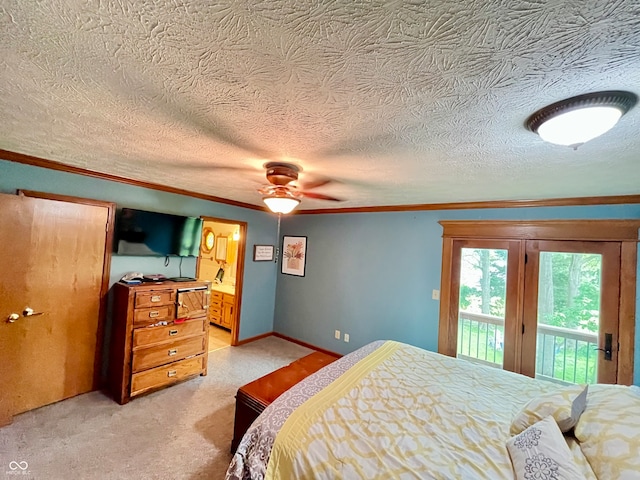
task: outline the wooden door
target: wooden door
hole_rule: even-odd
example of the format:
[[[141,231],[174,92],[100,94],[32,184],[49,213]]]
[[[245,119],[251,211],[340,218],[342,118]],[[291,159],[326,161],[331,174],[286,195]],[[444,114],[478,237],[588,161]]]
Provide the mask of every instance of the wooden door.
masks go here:
[[[531,240],[526,242],[526,252],[522,362],[522,374],[559,382],[580,383],[617,383],[618,365],[620,276],[621,260],[621,244],[617,242],[549,241]]]
[[[13,415],[83,393],[94,389],[100,331],[99,324],[106,231],[110,212],[104,207],[0,194],[0,317],[0,424],[7,423]],[[25,314],[26,308],[32,308],[34,315]],[[11,314],[19,316],[12,322],[8,321]]]
[[[518,332],[521,321],[521,288],[522,268],[520,260],[521,252],[521,242],[509,240],[463,239],[454,241],[452,245],[452,266],[449,280],[450,290],[444,294],[450,297],[448,313],[447,331],[441,331],[441,335],[447,334],[448,342],[440,345],[440,352],[475,362],[517,372],[520,366],[518,350],[520,346]]]

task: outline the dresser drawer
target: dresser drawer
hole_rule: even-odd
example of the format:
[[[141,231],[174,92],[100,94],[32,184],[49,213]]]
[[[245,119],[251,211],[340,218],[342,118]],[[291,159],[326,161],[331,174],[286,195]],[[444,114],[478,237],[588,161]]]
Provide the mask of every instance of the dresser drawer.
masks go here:
[[[195,320],[179,324],[135,329],[133,333],[133,342],[132,347],[135,349],[139,347],[173,340],[177,340],[185,337],[204,333],[205,327],[203,320]]]
[[[202,372],[204,365],[204,356],[200,356],[184,360],[160,367],[151,369],[140,373],[133,374],[131,384],[131,396],[140,394],[152,389],[158,388],[181,380],[188,377]]]
[[[166,305],[164,306],[160,306],[153,308],[143,308],[134,310],[134,325],[136,326],[140,325],[144,326],[153,324],[162,321],[174,321],[174,305]]]
[[[132,372],[138,372],[150,368],[162,365],[194,355],[196,355],[204,352],[205,339],[203,334],[197,337],[187,338],[179,341],[166,343],[151,347],[142,348],[134,351],[132,361]]]
[[[159,290],[161,291],[143,292],[136,292],[134,307],[137,308],[151,307],[161,305],[167,305],[175,303],[175,290]]]
[[[196,290],[178,291],[177,298],[177,305],[176,318],[193,318],[205,316],[209,305],[209,291],[205,288]]]

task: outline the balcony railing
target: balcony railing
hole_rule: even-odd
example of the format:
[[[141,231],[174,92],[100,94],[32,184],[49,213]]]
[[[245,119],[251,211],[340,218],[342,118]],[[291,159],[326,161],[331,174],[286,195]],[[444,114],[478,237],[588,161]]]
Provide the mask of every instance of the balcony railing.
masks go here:
[[[539,324],[537,330],[536,377],[562,383],[595,383],[596,377],[597,356],[595,350],[597,346],[597,334],[555,326]],[[501,368],[503,364],[504,329],[504,319],[496,316],[460,311],[458,333],[458,349],[457,356],[478,363]]]

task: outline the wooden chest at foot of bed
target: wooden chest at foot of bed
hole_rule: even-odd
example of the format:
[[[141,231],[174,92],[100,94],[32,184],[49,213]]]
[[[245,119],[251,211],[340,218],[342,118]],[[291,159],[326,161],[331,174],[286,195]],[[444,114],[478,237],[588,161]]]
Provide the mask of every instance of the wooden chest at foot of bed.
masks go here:
[[[231,453],[235,452],[245,432],[262,411],[278,397],[290,388],[321,368],[335,361],[337,357],[320,352],[315,352],[239,388],[236,397],[236,407],[235,414],[234,435],[231,445]]]

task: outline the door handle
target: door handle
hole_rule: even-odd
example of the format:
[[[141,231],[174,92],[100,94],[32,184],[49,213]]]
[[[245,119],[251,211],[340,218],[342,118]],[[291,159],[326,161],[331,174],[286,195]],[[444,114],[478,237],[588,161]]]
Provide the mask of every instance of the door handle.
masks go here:
[[[602,351],[604,352],[604,359],[610,361],[612,360],[612,334],[608,333],[605,333],[605,344],[604,348],[595,348],[595,350]]]
[[[20,315],[16,313],[11,313],[7,318],[7,323],[15,323],[20,317]]]
[[[28,317],[42,315],[45,313],[43,312],[34,312],[34,310],[33,309],[29,307],[25,307],[25,308],[23,311],[23,315],[24,317]]]

